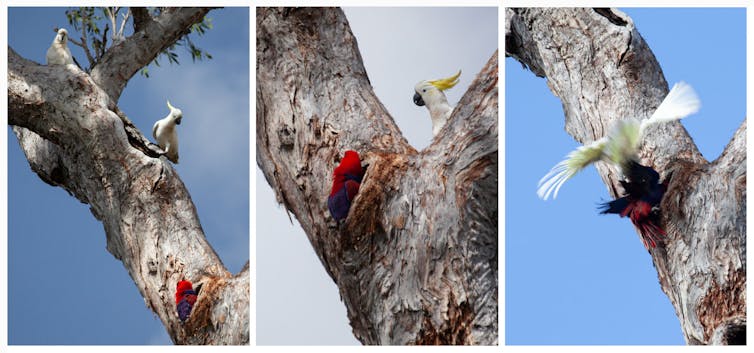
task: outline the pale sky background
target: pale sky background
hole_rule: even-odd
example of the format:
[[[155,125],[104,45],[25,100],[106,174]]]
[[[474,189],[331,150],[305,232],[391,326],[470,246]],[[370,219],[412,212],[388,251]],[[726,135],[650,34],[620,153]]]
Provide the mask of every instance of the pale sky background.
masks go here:
[[[376,93],[410,143],[418,149],[428,146],[431,141],[431,122],[426,108],[415,106],[412,100],[414,85],[421,80],[448,77],[461,68],[460,84],[447,92],[449,102],[455,105],[473,80],[498,47],[498,8],[346,8],[345,12],[355,36],[370,80]],[[354,337],[336,286],[324,269],[298,223],[291,224],[285,211],[277,202],[261,171],[257,168],[256,174],[257,264],[258,287],[257,300],[257,341],[259,345],[291,344],[296,345],[343,345],[360,344]]]
[[[91,214],[88,207],[67,194],[64,190],[44,183],[31,170],[11,129],[6,127],[8,135],[8,344],[172,344],[161,322],[148,308],[121,262],[107,252],[103,226]],[[178,128],[180,143],[180,163],[175,168],[191,195],[207,238],[231,273],[238,273],[249,258],[249,8],[226,8],[209,12],[214,28],[201,37],[194,37],[195,43],[213,55],[213,60],[192,63],[190,55],[183,48],[178,49],[180,65],[171,65],[163,58],[160,67],[151,66],[148,80],[138,74],[128,83],[118,105],[150,140],[153,122],[167,115],[166,98],[183,111],[184,117]],[[44,64],[46,51],[55,35],[53,28],[58,26],[67,28],[72,37],[79,38],[67,22],[63,8],[10,8],[8,12],[8,44],[23,57]],[[87,62],[81,48],[68,45],[81,64]]]
[[[555,200],[542,201],[536,196],[537,182],[569,152],[579,145],[564,129],[564,115],[561,103],[548,88],[545,79],[536,77],[509,57],[506,61],[505,101],[506,151],[506,264],[505,317],[506,343],[513,345],[568,345],[603,344],[680,345],[685,343],[677,316],[668,298],[661,290],[653,264],[630,220],[613,215],[599,215],[597,204],[612,198],[594,168],[590,166],[567,182]],[[639,32],[649,45],[660,64],[669,84],[684,80],[694,87],[702,102],[701,111],[684,119],[682,123],[707,161],[716,160],[746,116],[746,24],[745,9],[621,9],[633,19]]]

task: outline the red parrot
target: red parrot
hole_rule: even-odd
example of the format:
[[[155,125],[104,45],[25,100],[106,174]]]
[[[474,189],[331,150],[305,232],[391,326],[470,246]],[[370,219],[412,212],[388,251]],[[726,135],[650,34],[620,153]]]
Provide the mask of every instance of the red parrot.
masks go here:
[[[186,280],[182,280],[177,283],[177,287],[175,295],[176,305],[179,318],[182,324],[187,320],[195,303],[197,299],[197,294],[194,290],[191,282]]]
[[[363,177],[364,173],[358,153],[349,149],[345,153],[339,164],[335,169],[333,173],[333,183],[331,192],[328,198],[328,208],[333,218],[338,221],[346,218],[352,201],[356,195]]]
[[[660,224],[660,204],[666,190],[670,176],[661,184],[659,180],[659,174],[654,169],[642,165],[632,159],[628,164],[628,181],[620,180],[626,195],[613,201],[602,204],[601,214],[611,213],[618,214],[622,217],[628,216],[639,231],[645,248],[655,247],[666,233]]]

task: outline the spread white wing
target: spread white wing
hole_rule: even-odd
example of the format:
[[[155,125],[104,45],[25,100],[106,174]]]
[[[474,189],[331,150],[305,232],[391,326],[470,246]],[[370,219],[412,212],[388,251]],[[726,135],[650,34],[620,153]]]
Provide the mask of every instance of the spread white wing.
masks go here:
[[[602,159],[604,150],[608,139],[604,137],[587,145],[578,148],[567,155],[565,159],[556,165],[539,181],[537,193],[540,198],[547,200],[552,193],[553,199],[557,197],[558,191],[567,180],[590,164]]]

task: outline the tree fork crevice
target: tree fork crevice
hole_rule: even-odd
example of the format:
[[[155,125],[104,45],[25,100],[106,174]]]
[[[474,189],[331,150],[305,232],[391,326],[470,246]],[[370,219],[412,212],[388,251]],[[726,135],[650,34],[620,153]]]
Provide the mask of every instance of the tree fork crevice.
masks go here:
[[[497,53],[493,54],[460,102],[442,133],[422,152],[410,146],[372,90],[354,38],[342,10],[335,8],[305,8],[301,9],[261,8],[257,10],[257,164],[285,209],[296,216],[322,264],[339,287],[355,337],[365,344],[497,344],[497,90]],[[348,216],[344,223],[336,224],[328,213],[326,202],[330,190],[332,171],[345,150],[356,150],[369,166]]]
[[[745,283],[746,245],[746,184],[746,124],[744,120],[719,159],[711,163],[704,159],[681,124],[670,123],[650,129],[644,139],[639,156],[643,163],[659,171],[664,179],[670,177],[670,183],[661,204],[663,223],[668,234],[663,245],[650,250],[662,289],[670,300],[678,316],[687,344],[730,344],[741,341],[740,328],[745,325],[746,309]],[[646,118],[654,111],[668,92],[668,87],[659,64],[629,16],[617,10],[602,10],[580,9],[508,8],[506,12],[506,38],[515,39],[506,44],[506,53],[532,70],[535,75],[546,77],[548,86],[563,102],[566,129],[578,142],[587,143],[601,137],[616,120],[628,117]],[[613,167],[597,163],[596,168],[614,197],[619,193],[618,173]],[[613,22],[618,18],[622,20],[619,26]]]

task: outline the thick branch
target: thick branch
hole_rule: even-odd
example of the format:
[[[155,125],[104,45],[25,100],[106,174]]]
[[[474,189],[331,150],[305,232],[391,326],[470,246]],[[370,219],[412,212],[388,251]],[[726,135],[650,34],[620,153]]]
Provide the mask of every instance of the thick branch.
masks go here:
[[[365,344],[496,344],[497,338],[497,55],[493,56],[472,85],[451,119],[451,127],[427,149],[419,153],[409,146],[371,89],[354,39],[341,9],[279,9],[259,8],[257,12],[257,161],[280,201],[296,216],[320,259],[340,290],[355,336]],[[356,149],[370,165],[345,224],[337,225],[328,214],[326,203],[333,169],[345,149]],[[462,124],[467,131],[457,131]]]
[[[107,239],[107,250],[123,263],[145,300],[146,305],[160,318],[174,342],[181,344],[243,344],[249,342],[248,309],[249,282],[247,270],[236,276],[231,276],[206,240],[190,195],[170,163],[161,158],[155,158],[132,146],[124,124],[109,96],[85,73],[72,66],[42,66],[22,58],[9,48],[8,83],[8,119],[33,170],[46,182],[62,187],[82,202],[89,204],[92,214],[103,223]],[[177,281],[184,278],[205,284],[194,311],[186,325],[181,325],[176,314],[173,293]]]
[[[133,20],[134,32],[140,32],[153,21],[152,17],[149,13],[148,9],[144,7],[130,7],[129,10],[133,16]]]
[[[142,27],[121,43],[116,44],[107,51],[102,59],[91,71],[92,78],[111,98],[115,104],[129,79],[143,67],[147,65],[165,49],[184,35],[188,33],[188,29],[191,25],[202,21],[203,18],[212,8],[180,8],[173,11],[164,11],[157,17],[149,21],[143,21],[143,14],[137,11],[140,15],[139,21],[135,23],[135,27]]]
[[[711,336],[727,337],[727,332],[740,331],[741,326],[730,323],[745,321],[745,135],[746,123],[742,125],[722,157],[712,164],[705,161],[680,123],[670,123],[653,128],[645,138],[640,155],[644,164],[652,166],[666,177],[673,173],[661,206],[668,236],[666,244],[651,251],[662,287],[675,307],[688,344],[712,343]],[[566,130],[582,144],[602,137],[616,120],[629,117],[646,118],[654,111],[669,90],[659,64],[628,16],[616,10],[604,9],[533,9],[507,9],[506,38],[514,38],[506,46],[506,53],[548,80],[548,86],[562,100],[566,119]],[[615,169],[598,163],[597,169],[615,197],[619,193],[618,174]]]

